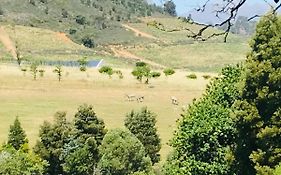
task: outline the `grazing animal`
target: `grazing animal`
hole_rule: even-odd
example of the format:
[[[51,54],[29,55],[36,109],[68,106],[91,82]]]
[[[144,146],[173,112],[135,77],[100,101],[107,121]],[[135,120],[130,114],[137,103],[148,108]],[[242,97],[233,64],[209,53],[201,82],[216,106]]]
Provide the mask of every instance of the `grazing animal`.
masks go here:
[[[134,101],[136,97],[134,94],[126,94],[127,100],[130,101]]]
[[[174,105],[178,105],[179,103],[176,97],[172,96],[171,98],[173,106]]]
[[[136,98],[138,103],[140,103],[144,101],[144,96],[139,96]]]

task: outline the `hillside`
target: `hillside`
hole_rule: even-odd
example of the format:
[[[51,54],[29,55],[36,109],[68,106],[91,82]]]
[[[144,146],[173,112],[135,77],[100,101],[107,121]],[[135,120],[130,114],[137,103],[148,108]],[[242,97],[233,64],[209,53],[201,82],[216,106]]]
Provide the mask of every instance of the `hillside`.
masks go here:
[[[81,44],[85,38],[91,38],[95,37],[95,42],[100,43],[104,40],[98,38],[101,38],[106,35],[112,33],[112,30],[117,31],[120,33],[127,33],[121,26],[120,22],[127,21],[136,21],[138,17],[150,16],[162,12],[161,8],[149,4],[143,0],[136,0],[132,1],[128,0],[105,0],[101,1],[97,0],[26,0],[17,1],[19,0],[0,0],[0,11],[1,21],[8,23],[14,23],[20,25],[44,28],[67,33],[71,39]]]
[[[132,66],[136,61],[144,61],[158,68],[170,67],[192,71],[217,71],[226,64],[234,64],[244,59],[247,51],[248,51],[247,40],[237,35],[229,34],[228,43],[223,43],[222,37],[214,38],[206,42],[198,42],[186,37],[189,31],[185,28],[197,30],[198,26],[189,24],[180,18],[169,17],[163,14],[161,8],[147,3],[143,0],[130,1],[126,0],[119,1],[113,0],[79,0],[25,0],[20,2],[16,0],[2,0],[0,3],[0,24],[9,35],[13,44],[17,46],[17,49],[25,60],[74,60],[86,56],[91,59],[104,59],[109,64],[124,67]],[[0,55],[2,59],[11,59],[11,55],[10,48],[3,49],[4,45],[0,47]],[[207,29],[211,33],[219,30],[217,29]],[[156,27],[155,24],[161,27],[163,31]]]

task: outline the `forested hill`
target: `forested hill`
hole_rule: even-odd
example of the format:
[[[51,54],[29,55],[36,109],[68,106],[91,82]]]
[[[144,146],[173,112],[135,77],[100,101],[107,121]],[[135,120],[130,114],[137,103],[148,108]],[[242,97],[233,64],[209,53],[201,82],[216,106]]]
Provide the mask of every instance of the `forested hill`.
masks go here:
[[[101,30],[118,30],[118,28],[122,22],[128,22],[137,21],[139,17],[151,16],[164,12],[161,8],[147,3],[146,0],[73,0],[0,0],[0,18],[1,22],[10,23],[21,25],[44,28],[51,29],[51,30],[64,32],[69,34],[70,38],[78,43],[87,37],[90,38],[96,38],[98,34]]]

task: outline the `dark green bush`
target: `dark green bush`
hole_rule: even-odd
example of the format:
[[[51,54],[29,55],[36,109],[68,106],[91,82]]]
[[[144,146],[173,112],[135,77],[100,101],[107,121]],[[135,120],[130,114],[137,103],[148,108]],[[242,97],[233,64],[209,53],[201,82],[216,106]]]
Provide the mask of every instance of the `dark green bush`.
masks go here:
[[[193,73],[186,76],[188,79],[197,79],[197,75]]]

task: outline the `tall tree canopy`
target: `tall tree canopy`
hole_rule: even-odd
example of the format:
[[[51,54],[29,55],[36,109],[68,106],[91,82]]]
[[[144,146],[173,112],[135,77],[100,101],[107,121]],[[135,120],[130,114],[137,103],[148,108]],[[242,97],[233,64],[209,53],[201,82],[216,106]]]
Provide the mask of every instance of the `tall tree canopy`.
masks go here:
[[[105,137],[100,148],[100,151],[102,156],[98,166],[100,170],[102,175],[130,175],[136,173],[150,173],[152,171],[150,158],[146,156],[145,150],[141,142],[131,133],[128,130],[116,129],[108,132]]]
[[[93,108],[93,106],[84,104],[79,107],[74,117],[74,126],[77,130],[77,134],[80,140],[82,140],[82,142],[85,142],[88,138],[93,137],[94,137],[98,146],[100,145],[107,131],[105,128],[105,125],[103,120],[98,118]]]
[[[63,174],[63,169],[62,164],[65,162],[61,158],[63,151],[64,144],[68,143],[70,141],[72,129],[71,125],[66,119],[66,113],[64,112],[57,112],[55,115],[55,119],[54,124],[52,124],[48,122],[44,122],[44,123],[40,128],[39,134],[40,140],[36,144],[34,148],[34,152],[38,154],[41,158],[47,161],[48,161],[49,165],[46,172],[49,174],[57,175],[59,174]]]
[[[130,131],[132,133],[141,141],[145,148],[146,154],[150,157],[153,164],[159,162],[160,160],[160,156],[159,152],[161,148],[161,141],[159,135],[157,134],[156,121],[156,115],[150,111],[146,108],[142,108],[140,112],[131,111],[131,113],[127,114],[125,121],[125,125]]]
[[[272,174],[275,167],[281,160],[281,119],[281,38],[281,19],[274,13],[270,13],[262,18],[257,27],[256,33],[251,42],[250,45],[252,49],[251,53],[248,55],[246,63],[245,79],[242,83],[242,88],[241,93],[242,99],[236,102],[235,107],[234,119],[237,126],[238,133],[236,153],[236,158],[238,162],[238,174],[248,175],[255,174]]]
[[[15,148],[17,150],[19,150],[24,144],[28,143],[28,140],[26,136],[25,132],[21,126],[21,124],[17,116],[16,118],[13,125],[10,126],[10,129],[8,137],[8,144]]]

